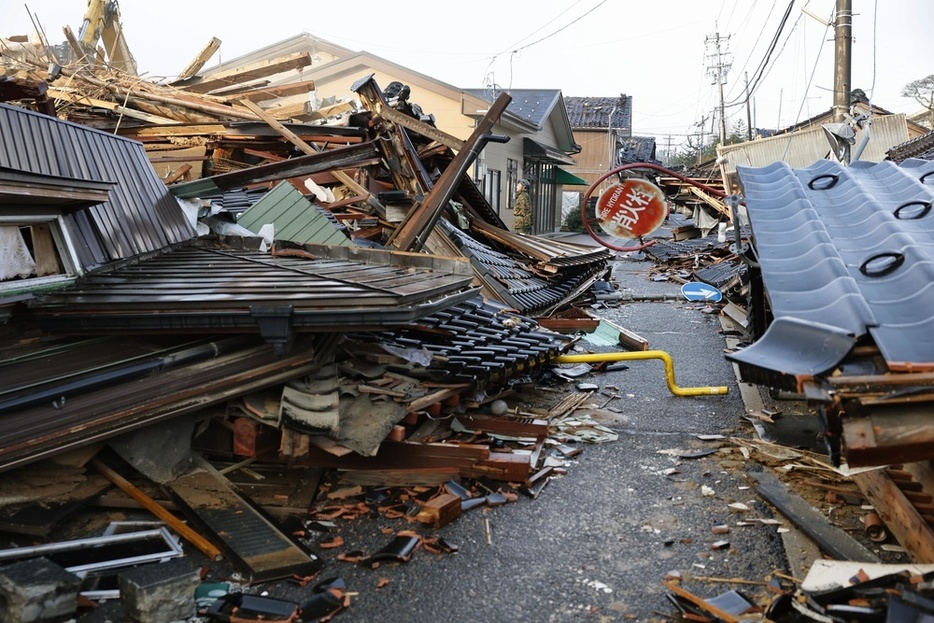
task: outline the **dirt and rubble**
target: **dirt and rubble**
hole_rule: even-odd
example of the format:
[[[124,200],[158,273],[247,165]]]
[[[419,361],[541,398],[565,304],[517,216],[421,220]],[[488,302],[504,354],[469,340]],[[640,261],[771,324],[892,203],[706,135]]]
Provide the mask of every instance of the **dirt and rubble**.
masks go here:
[[[726,385],[728,395],[684,398],[670,393],[660,362],[640,361],[574,376],[548,374],[517,386],[494,407],[478,405],[448,414],[512,420],[517,431],[541,422],[574,420],[572,428],[549,427],[549,442],[543,446],[549,471],[536,482],[515,482],[424,471],[421,482],[388,483],[371,472],[277,466],[254,460],[240,465],[221,460],[215,465],[321,563],[316,574],[250,583],[232,559],[212,560],[186,542],[183,556],[200,574],[200,581],[220,592],[258,597],[241,605],[258,608],[311,606],[310,599],[340,621],[401,621],[429,614],[436,621],[537,620],[665,621],[688,616],[692,597],[701,604],[689,620],[732,620],[711,613],[720,596],[738,594],[761,614],[745,614],[743,620],[761,620],[780,596],[795,594],[820,552],[790,519],[757,494],[756,473],[773,473],[854,540],[885,562],[908,562],[908,556],[869,538],[863,526],[864,502],[826,461],[812,417],[795,402],[758,392],[764,403],[747,410],[731,366],[720,356],[732,332],[720,313],[676,297],[680,283],[650,279],[655,263],[637,256],[616,259],[611,276],[618,288],[650,300],[591,304],[591,314],[630,329],[674,358],[678,384],[685,386]],[[151,519],[150,514],[133,508],[115,491],[59,523],[45,540],[51,542],[99,535],[112,521]],[[507,452],[529,447],[530,439],[465,431],[465,439]],[[82,608],[80,621],[120,620],[120,600],[106,599]],[[170,509],[172,502],[137,473],[132,479]],[[610,353],[620,347],[589,344],[584,333],[574,350]],[[7,545],[28,543],[20,537],[6,537]]]

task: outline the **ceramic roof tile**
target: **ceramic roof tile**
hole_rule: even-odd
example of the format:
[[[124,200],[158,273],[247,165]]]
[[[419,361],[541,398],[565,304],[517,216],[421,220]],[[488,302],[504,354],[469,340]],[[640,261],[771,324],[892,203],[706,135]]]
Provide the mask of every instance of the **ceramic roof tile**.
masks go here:
[[[869,333],[892,370],[934,370],[934,161],[909,160],[899,165],[889,162],[876,163],[856,162],[847,167],[824,159],[807,168],[793,170],[782,162],[760,168],[738,167],[765,286],[774,316],[833,326],[859,336]]]
[[[573,129],[606,129],[612,116],[612,128],[617,129],[632,128],[632,96],[621,95],[616,97],[586,97],[566,96],[564,99],[571,125]]]

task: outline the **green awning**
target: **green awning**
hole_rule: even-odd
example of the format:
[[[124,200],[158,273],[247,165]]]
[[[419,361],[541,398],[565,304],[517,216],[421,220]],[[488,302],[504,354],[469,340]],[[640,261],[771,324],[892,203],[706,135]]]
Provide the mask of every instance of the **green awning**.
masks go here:
[[[590,182],[584,179],[579,177],[568,171],[559,167],[555,167],[556,171],[556,184],[565,185],[569,185],[590,186]]]

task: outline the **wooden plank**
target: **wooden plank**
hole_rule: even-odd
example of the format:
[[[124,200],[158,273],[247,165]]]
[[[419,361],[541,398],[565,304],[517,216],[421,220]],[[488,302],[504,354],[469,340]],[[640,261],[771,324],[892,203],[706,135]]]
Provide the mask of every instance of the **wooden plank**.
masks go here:
[[[36,266],[35,270],[37,277],[63,273],[63,270],[58,255],[50,226],[45,223],[30,226],[34,258]]]
[[[461,497],[450,493],[441,493],[441,494],[429,500],[421,506],[421,510],[416,516],[416,520],[422,523],[428,524],[435,528],[441,528],[458,518],[462,513]]]
[[[241,104],[253,112],[277,132],[306,154],[311,156],[320,152],[307,143],[253,102],[249,100],[242,100]],[[349,176],[341,171],[335,169],[330,172],[354,193],[366,197],[367,202],[385,215],[385,209],[368,191]]]
[[[280,86],[260,87],[238,92],[224,97],[223,100],[231,102],[239,102],[242,100],[247,100],[257,103],[269,100],[291,96],[310,92],[315,90],[316,86],[314,80],[309,80]]]
[[[930,415],[919,410],[911,411],[906,410],[902,412],[890,412],[878,417],[870,416],[862,418],[845,418],[843,428],[843,436],[848,464],[853,467],[864,466],[883,465],[900,462],[912,462],[930,459],[934,453],[934,428],[930,424]]]
[[[934,531],[912,505],[893,481],[881,470],[873,470],[854,475],[853,479],[864,495],[872,504],[888,529],[905,550],[914,563],[934,563]]]
[[[479,415],[457,415],[456,419],[462,423],[467,429],[476,430],[497,434],[518,437],[534,438],[547,437],[549,428],[548,421],[541,419],[535,419],[523,421],[505,417],[494,417]]]
[[[185,523],[180,520],[154,500],[141,491],[115,471],[97,459],[92,459],[91,464],[102,474],[130,497],[138,502],[151,513],[164,522],[169,527],[211,559],[216,561],[221,558],[221,551],[204,537],[196,532]]]
[[[756,492],[773,505],[828,554],[839,560],[848,560],[862,562],[880,562],[877,556],[844,531],[831,524],[828,518],[791,490],[771,473],[764,471],[753,473],[747,472],[751,479],[757,482]]]
[[[210,76],[187,85],[176,82],[172,85],[193,93],[206,93],[218,89],[244,83],[264,77],[286,72],[290,70],[303,68],[312,65],[310,52],[299,52],[273,59],[261,61],[248,65],[219,72]]]
[[[465,470],[466,477],[485,477],[497,480],[511,482],[524,482],[529,476],[532,470],[531,465],[532,454],[528,452],[516,452],[512,453],[490,452],[489,458],[479,461],[473,466]]]
[[[163,182],[168,185],[177,181],[183,177],[191,170],[193,165],[191,163],[187,163],[170,172],[163,178]]]
[[[202,68],[207,61],[214,55],[221,45],[221,40],[216,37],[212,37],[205,46],[178,76],[177,80],[181,81],[186,80],[196,75]]]

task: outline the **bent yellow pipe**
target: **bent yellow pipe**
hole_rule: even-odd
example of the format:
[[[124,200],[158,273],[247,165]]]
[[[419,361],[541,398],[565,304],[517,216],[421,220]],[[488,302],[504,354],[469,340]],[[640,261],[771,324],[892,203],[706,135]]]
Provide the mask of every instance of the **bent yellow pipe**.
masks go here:
[[[599,353],[580,355],[564,355],[557,357],[556,362],[561,363],[594,363],[654,359],[659,359],[663,361],[665,366],[667,386],[674,395],[684,396],[721,395],[729,393],[726,386],[696,387],[680,388],[675,381],[674,366],[672,358],[667,352],[659,350],[642,351]]]

